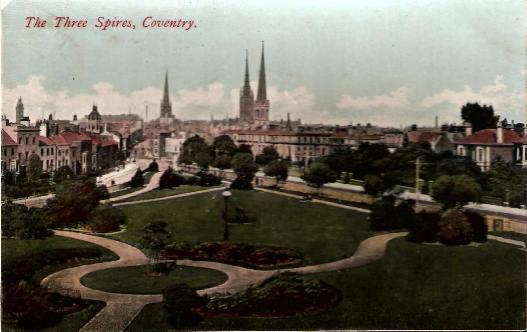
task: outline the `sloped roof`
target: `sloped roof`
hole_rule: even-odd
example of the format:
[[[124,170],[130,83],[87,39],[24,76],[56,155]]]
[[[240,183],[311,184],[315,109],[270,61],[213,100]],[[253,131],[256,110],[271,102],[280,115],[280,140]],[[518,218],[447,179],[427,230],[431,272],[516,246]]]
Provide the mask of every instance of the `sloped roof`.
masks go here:
[[[408,143],[428,142],[430,143],[435,142],[441,137],[443,136],[443,132],[425,131],[409,131],[408,133],[407,131]]]
[[[88,136],[82,133],[73,131],[65,131],[57,135],[51,136],[49,139],[58,145],[68,145],[75,141],[90,141],[93,139]]]
[[[3,146],[12,145],[17,145],[16,141],[3,129],[2,130],[2,144]]]
[[[496,129],[485,129],[477,132],[462,139],[456,140],[456,143],[461,144],[468,144],[491,145],[498,145],[500,144],[509,145],[517,143],[521,143],[524,139],[525,134],[524,136],[510,129],[503,129],[503,143],[497,143]]]
[[[52,145],[56,144],[49,138],[44,136],[38,136],[38,141],[44,144],[45,145]]]

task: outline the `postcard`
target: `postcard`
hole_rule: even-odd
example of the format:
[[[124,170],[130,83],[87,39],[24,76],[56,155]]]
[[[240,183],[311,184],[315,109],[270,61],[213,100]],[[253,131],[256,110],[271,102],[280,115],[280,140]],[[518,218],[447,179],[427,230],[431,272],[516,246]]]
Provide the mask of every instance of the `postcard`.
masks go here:
[[[7,331],[342,330],[522,330],[526,329],[527,157],[527,2],[487,0],[264,1],[212,0],[197,1],[51,0],[1,0],[1,307],[1,329]]]

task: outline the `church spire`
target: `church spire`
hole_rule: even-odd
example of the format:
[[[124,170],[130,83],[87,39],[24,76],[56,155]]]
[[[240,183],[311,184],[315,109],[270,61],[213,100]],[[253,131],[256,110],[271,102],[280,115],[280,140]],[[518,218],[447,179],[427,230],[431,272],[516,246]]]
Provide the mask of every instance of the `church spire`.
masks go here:
[[[262,46],[261,61],[259,75],[258,89],[257,96],[257,101],[263,101],[267,100],[266,89],[266,78],[265,73],[264,52],[264,43],[262,40]]]
[[[170,101],[169,100],[169,96],[168,79],[168,70],[166,70],[165,79],[164,88],[163,99],[163,103],[167,103],[167,105]]]
[[[169,97],[168,76],[168,70],[166,70],[164,87],[163,98],[161,102],[160,109],[161,107],[161,113],[160,117],[163,118],[172,118],[172,109]]]
[[[246,50],[245,69],[245,76],[243,90],[243,94],[247,96],[249,96],[251,91],[250,84],[249,74],[248,57],[248,50]]]

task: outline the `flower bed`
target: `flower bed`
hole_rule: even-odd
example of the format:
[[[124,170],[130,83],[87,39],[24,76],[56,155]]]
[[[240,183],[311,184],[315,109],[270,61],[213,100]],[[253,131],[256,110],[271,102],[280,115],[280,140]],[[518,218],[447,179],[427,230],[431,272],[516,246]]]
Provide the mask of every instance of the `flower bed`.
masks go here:
[[[210,260],[260,269],[285,267],[299,264],[303,262],[303,255],[296,251],[288,248],[264,246],[258,247],[242,243],[220,242],[205,242],[196,244],[188,243],[177,243],[167,247],[164,251],[161,252],[161,256],[167,259],[179,259]]]
[[[245,291],[232,295],[217,295],[210,297],[206,305],[198,308],[194,308],[193,312],[199,315],[211,317],[286,317],[290,316],[314,314],[324,311],[335,306],[340,302],[341,294],[339,290],[332,286],[320,280],[304,280],[298,277],[281,275],[283,276],[271,279],[258,287],[254,288],[250,288]]]

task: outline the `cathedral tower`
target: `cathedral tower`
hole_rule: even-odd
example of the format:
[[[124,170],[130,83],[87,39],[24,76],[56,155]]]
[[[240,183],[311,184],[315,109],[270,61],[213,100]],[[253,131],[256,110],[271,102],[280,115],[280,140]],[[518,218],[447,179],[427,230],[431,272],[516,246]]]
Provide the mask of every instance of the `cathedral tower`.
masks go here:
[[[243,125],[250,125],[253,121],[253,116],[254,96],[253,92],[250,86],[249,74],[248,57],[248,51],[246,51],[245,69],[245,73],[244,84],[240,91],[240,106],[239,110],[240,122]]]
[[[262,40],[262,48],[260,68],[259,75],[257,95],[256,101],[254,105],[253,118],[254,124],[258,126],[264,126],[268,124],[269,120],[269,100],[267,99],[266,84],[265,62],[264,59],[264,45]]]

